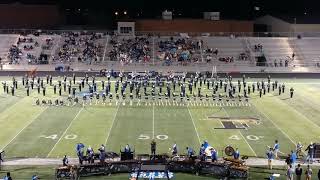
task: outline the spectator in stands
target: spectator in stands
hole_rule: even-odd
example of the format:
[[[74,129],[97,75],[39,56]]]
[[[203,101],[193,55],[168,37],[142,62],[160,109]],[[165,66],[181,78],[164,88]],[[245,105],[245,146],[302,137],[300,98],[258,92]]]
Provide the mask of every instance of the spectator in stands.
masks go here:
[[[294,60],[295,56],[295,52],[294,54],[293,52],[291,58],[292,56],[292,60]]]
[[[207,63],[211,62],[212,58],[210,55],[207,55],[206,60]]]
[[[218,56],[218,52],[219,52],[217,48],[216,47],[213,53],[214,54],[217,56]]]
[[[116,40],[117,36],[111,38],[113,39],[109,42],[112,44],[113,48],[109,53],[109,55],[110,59],[114,61],[119,60],[123,64],[127,64],[137,62],[146,62],[150,61],[151,54],[151,50],[149,40],[149,38],[141,37],[137,37],[133,39],[123,39],[122,41],[118,42]]]
[[[286,59],[285,62],[285,67],[288,67],[289,62],[290,61]]]
[[[263,50],[263,46],[260,44],[256,44],[255,46],[254,44],[254,48],[255,52],[262,52]]]
[[[9,50],[9,54],[8,58],[12,61],[9,63],[15,64],[19,63],[19,60],[21,56],[21,50],[16,46],[14,45],[13,44]]]

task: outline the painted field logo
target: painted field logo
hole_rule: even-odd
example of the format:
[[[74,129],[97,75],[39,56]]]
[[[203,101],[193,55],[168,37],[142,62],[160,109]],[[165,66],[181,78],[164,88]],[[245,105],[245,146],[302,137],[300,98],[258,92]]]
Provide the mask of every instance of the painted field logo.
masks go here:
[[[222,117],[214,116],[210,116],[206,118],[208,119],[206,120],[220,121],[223,126],[224,127],[216,127],[213,129],[246,129],[250,127],[251,126],[258,125],[261,123],[259,118],[253,117]]]

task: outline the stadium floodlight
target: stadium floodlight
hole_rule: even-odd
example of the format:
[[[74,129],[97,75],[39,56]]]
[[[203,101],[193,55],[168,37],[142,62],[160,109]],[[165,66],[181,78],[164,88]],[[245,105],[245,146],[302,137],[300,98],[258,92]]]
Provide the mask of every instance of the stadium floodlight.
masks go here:
[[[123,15],[127,15],[127,11],[122,12],[125,14]]]
[[[118,14],[118,12],[115,12],[116,17]]]

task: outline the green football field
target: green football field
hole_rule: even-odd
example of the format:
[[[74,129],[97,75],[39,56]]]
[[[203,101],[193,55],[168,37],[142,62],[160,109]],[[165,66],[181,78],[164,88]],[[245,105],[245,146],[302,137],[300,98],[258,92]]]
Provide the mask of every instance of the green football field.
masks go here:
[[[192,147],[198,152],[201,143],[205,140],[219,151],[219,155],[223,157],[223,150],[228,145],[239,149],[242,155],[264,157],[268,146],[273,146],[275,139],[279,140],[281,152],[286,153],[294,149],[296,143],[300,142],[306,145],[311,142],[319,142],[320,134],[320,80],[312,79],[278,79],[279,83],[286,82],[286,92],[279,96],[277,90],[260,98],[257,91],[250,95],[249,102],[242,101],[228,102],[219,102],[200,100],[181,103],[179,97],[176,102],[161,100],[143,100],[139,103],[135,100],[119,100],[114,99],[104,105],[100,102],[96,104],[95,100],[90,104],[83,107],[81,103],[74,106],[35,106],[35,100],[62,98],[66,99],[68,93],[63,91],[63,97],[53,94],[52,87],[47,86],[47,94],[45,98],[34,89],[28,98],[26,92],[21,83],[21,77],[16,77],[20,82],[15,96],[3,92],[1,84],[0,95],[0,149],[4,149],[6,158],[37,157],[62,158],[65,154],[76,158],[75,145],[79,142],[96,149],[102,144],[106,144],[107,150],[117,152],[128,143],[135,149],[136,154],[150,153],[150,143],[153,138],[157,141],[157,153],[168,153],[171,146],[177,142],[180,153],[184,154],[187,146]],[[230,124],[244,129],[225,129],[226,124]],[[289,87],[295,88],[293,99],[289,98]],[[6,81],[10,83],[11,77],[1,77],[0,81]],[[249,79],[249,85],[253,82],[262,80],[260,79]],[[110,90],[114,91],[113,85]]]

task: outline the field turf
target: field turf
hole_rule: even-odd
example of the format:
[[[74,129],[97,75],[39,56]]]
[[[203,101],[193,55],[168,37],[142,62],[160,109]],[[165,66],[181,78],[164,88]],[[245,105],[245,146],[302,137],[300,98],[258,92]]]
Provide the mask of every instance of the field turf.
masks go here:
[[[26,93],[20,82],[16,96],[3,92],[2,85],[0,91],[0,149],[5,149],[5,158],[36,157],[62,158],[65,154],[72,157],[76,157],[75,148],[76,143],[81,143],[92,147],[96,150],[101,144],[106,144],[107,150],[117,152],[128,143],[134,148],[137,154],[149,153],[151,140],[156,139],[158,153],[167,153],[172,145],[176,142],[181,154],[185,153],[185,147],[190,146],[198,152],[201,143],[205,140],[219,151],[219,155],[223,157],[223,150],[228,145],[239,149],[242,155],[264,157],[268,146],[273,146],[275,139],[279,140],[281,152],[286,153],[294,149],[296,143],[300,142],[306,145],[311,142],[319,142],[320,132],[320,80],[312,79],[278,79],[279,83],[286,82],[286,92],[279,96],[277,90],[259,98],[258,92],[251,94],[249,102],[236,102],[231,105],[215,103],[211,100],[193,102],[187,106],[181,105],[179,97],[176,103],[164,103],[159,103],[159,100],[144,100],[138,105],[136,100],[130,105],[130,99],[108,102],[104,106],[101,103],[83,106],[80,104],[73,106],[35,106],[35,99],[55,99],[60,97],[53,94],[52,87],[47,86],[47,94],[45,98],[34,89],[29,97],[26,97]],[[246,129],[215,129],[224,127],[222,122],[224,118],[234,118],[233,124],[239,126],[247,125]],[[289,98],[289,87],[295,88],[293,99]],[[11,77],[1,77],[1,81],[6,81],[10,84]],[[260,79],[248,79],[249,83],[262,80]],[[63,92],[63,98],[67,98],[67,92]],[[17,80],[21,81],[21,77],[16,77]],[[249,117],[257,120],[247,120]]]

